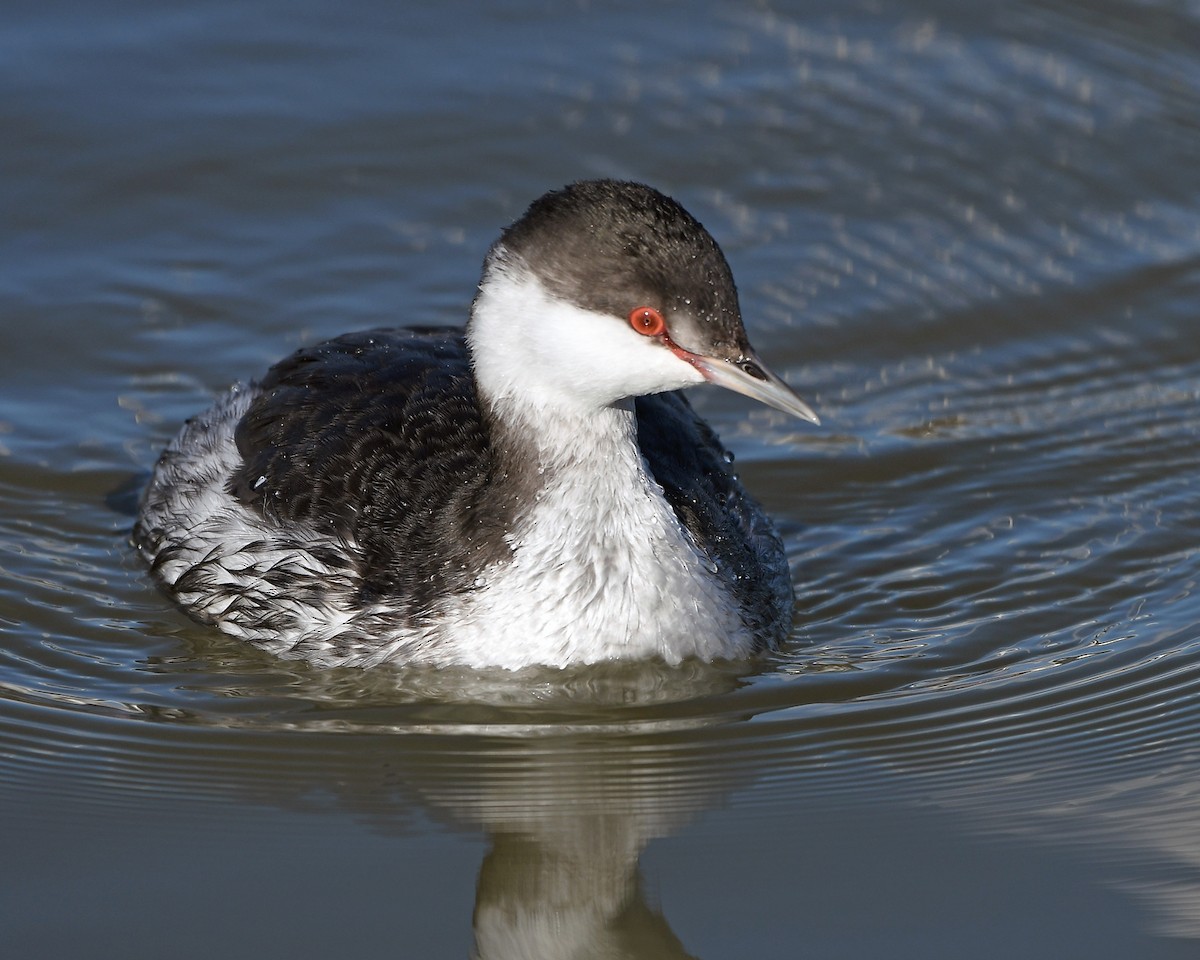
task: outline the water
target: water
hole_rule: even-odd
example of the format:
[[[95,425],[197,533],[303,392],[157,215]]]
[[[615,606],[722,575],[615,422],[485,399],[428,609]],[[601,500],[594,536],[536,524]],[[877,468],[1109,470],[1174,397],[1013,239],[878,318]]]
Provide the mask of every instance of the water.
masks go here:
[[[466,4],[78,4],[50,1],[1,14],[0,447],[0,925],[12,956],[592,956],[1185,957],[1200,939],[1200,488],[1195,481],[1200,383],[1200,8],[1194,3],[944,3]],[[272,659],[190,623],[153,589],[127,545],[131,489],[184,417],[303,342],[380,323],[462,321],[487,243],[533,196],[573,178],[631,176],[670,191],[706,223],[730,256],[755,344],[821,413],[819,431],[729,396],[696,396],[783,529],[799,586],[795,635],[784,650],[752,666],[626,667],[513,676],[313,670]]]

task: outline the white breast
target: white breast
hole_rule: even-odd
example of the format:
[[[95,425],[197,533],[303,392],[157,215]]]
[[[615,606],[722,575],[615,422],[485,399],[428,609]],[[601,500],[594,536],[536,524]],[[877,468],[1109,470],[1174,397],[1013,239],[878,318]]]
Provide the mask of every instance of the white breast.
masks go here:
[[[713,567],[678,520],[628,436],[633,427],[632,409],[612,408],[591,423],[590,455],[578,469],[570,458],[547,469],[547,483],[511,537],[513,558],[482,577],[479,590],[462,600],[449,619],[456,625],[445,639],[458,648],[459,659],[474,665],[497,664],[512,668],[658,656],[671,663],[693,656],[708,659],[744,656],[752,650],[753,638],[743,625],[736,606]]]

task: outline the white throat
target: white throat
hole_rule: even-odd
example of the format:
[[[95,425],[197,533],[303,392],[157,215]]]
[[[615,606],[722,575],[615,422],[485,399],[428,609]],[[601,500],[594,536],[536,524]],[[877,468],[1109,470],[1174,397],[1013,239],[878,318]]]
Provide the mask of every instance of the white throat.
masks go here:
[[[526,268],[504,262],[502,249],[490,259],[468,331],[477,386],[497,428],[520,446],[520,472],[533,482],[533,496],[509,535],[512,557],[483,573],[477,590],[458,601],[450,619],[457,626],[445,640],[458,646],[459,661],[519,666],[658,656],[671,663],[690,657],[709,659],[745,656],[754,642],[717,571],[679,521],[638,449],[633,396],[679,388],[703,380],[697,370],[617,318],[589,311],[552,295]]]

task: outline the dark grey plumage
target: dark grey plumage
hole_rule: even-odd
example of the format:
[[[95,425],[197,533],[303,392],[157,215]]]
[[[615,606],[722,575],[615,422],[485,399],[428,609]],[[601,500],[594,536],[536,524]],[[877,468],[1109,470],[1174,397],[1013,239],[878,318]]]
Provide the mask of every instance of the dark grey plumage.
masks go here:
[[[532,486],[494,483],[498,464],[488,422],[477,397],[462,330],[416,328],[368,331],[346,335],[296,352],[270,369],[234,434],[242,462],[227,488],[240,503],[270,523],[314,529],[356,547],[354,568],[364,606],[382,597],[401,601],[412,617],[428,616],[447,592],[469,590],[480,566],[505,560],[511,550],[505,539],[519,513],[532,501]],[[771,542],[767,526],[753,544],[745,538],[755,512],[732,473],[724,446],[679,392],[636,398],[638,442],[652,474],[683,525],[706,547],[738,593],[741,606],[765,622],[780,615],[761,567],[787,563],[776,538],[777,556],[761,557],[762,542]],[[508,461],[522,459],[509,442]]]
[[[282,654],[328,663],[371,665],[388,660],[514,666],[627,656],[731,656],[780,639],[790,623],[791,587],[784,550],[767,517],[732,475],[724,447],[675,388],[708,379],[807,419],[816,419],[807,406],[757,360],[744,334],[732,274],[716,242],[679,204],[643,185],[594,180],[545,195],[489,251],[468,331],[443,328],[381,329],[345,335],[298,351],[185,426],[160,459],[142,503],[133,538],[159,581],[194,616]],[[638,330],[632,315],[645,307],[663,318],[657,329]]]

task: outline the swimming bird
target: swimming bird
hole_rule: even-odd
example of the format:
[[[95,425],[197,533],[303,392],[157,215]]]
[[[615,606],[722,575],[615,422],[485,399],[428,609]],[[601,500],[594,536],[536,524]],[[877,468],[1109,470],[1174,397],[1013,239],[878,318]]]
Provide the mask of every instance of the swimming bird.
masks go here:
[[[716,241],[679,203],[644,184],[595,179],[542,195],[488,250],[466,328],[411,327],[351,333],[301,350],[274,365],[259,382],[234,386],[207,411],[188,421],[159,458],[143,496],[132,540],[155,578],[190,616],[277,654],[326,666],[374,666],[385,662],[511,668],[631,659],[738,659],[779,641],[790,628],[793,597],[787,557],[769,518],[734,477],[725,448],[679,390],[712,382],[816,424],[818,417],[755,353],[746,338],[732,273]]]

